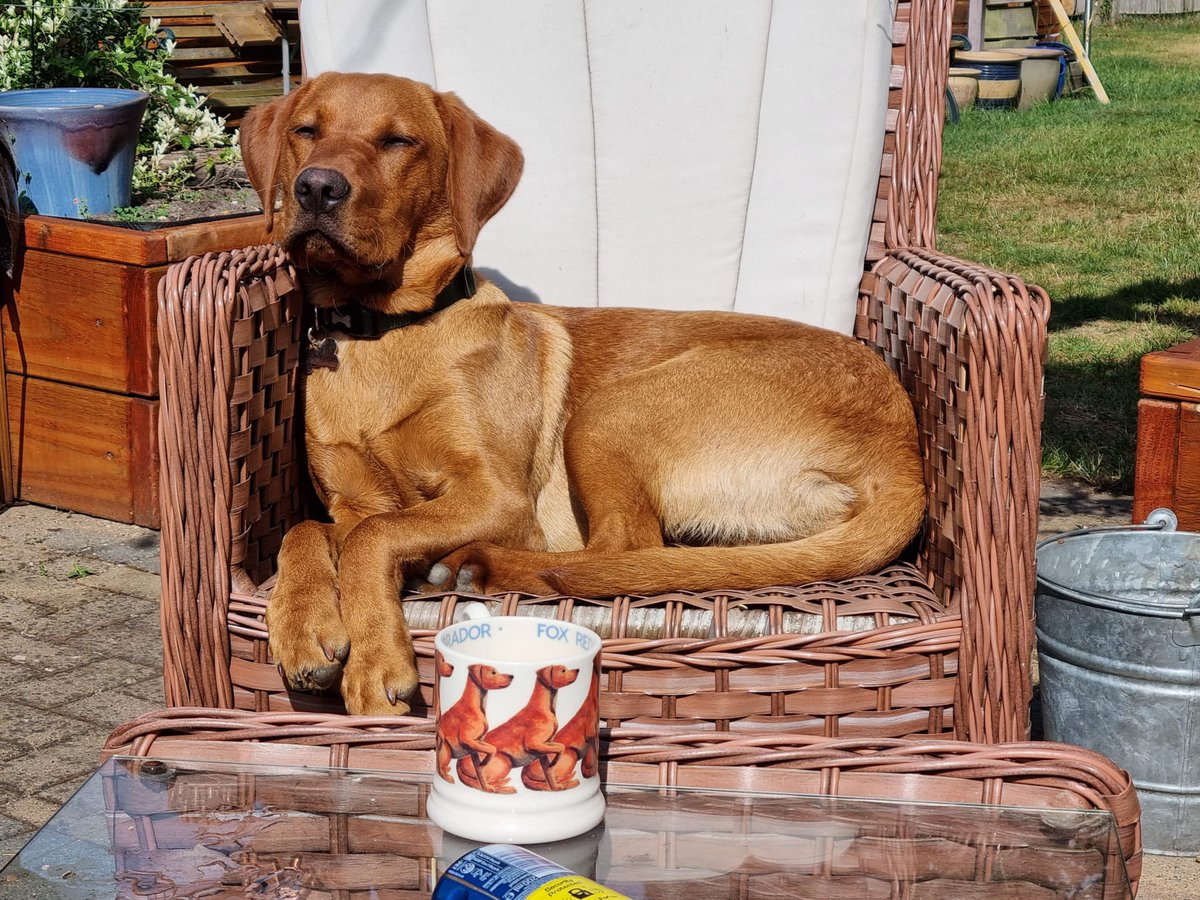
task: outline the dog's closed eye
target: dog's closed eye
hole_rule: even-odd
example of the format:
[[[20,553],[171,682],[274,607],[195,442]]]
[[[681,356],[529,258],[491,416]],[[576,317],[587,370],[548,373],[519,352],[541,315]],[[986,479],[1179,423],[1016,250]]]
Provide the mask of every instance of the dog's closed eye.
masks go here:
[[[394,148],[414,146],[417,142],[409,137],[401,135],[391,135],[382,139],[380,143],[385,148]]]

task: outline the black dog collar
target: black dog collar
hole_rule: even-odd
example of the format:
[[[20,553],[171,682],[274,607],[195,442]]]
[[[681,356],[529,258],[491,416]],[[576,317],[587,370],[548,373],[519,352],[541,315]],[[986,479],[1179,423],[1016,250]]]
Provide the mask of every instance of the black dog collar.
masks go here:
[[[397,313],[382,313],[356,304],[343,307],[328,307],[315,309],[314,330],[327,333],[337,331],[356,339],[375,339],[392,330],[414,324],[448,307],[458,301],[473,296],[477,287],[471,266],[463,266],[437,296],[433,305],[426,310]]]
[[[477,289],[473,270],[469,265],[461,268],[437,296],[432,306],[424,310],[399,313],[383,313],[358,305],[314,309],[313,324],[308,330],[308,343],[305,364],[306,373],[320,367],[336,369],[338,365],[336,341],[330,336],[330,332],[340,332],[353,339],[377,339],[387,332],[419,322],[463,299],[472,297]]]

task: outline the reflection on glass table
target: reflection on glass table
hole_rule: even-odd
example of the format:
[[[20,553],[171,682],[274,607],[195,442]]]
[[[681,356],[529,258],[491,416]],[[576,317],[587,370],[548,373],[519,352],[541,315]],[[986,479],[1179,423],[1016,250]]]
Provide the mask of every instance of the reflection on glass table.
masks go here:
[[[602,826],[576,838],[534,848],[559,864],[636,898],[763,898],[1061,898],[1117,900],[1131,896],[1113,820],[1108,812],[1028,809],[961,804],[917,803],[608,784],[608,809]],[[116,758],[109,760],[0,873],[0,897],[139,898],[208,897],[427,897],[445,866],[478,844],[445,834],[424,816],[431,775]]]

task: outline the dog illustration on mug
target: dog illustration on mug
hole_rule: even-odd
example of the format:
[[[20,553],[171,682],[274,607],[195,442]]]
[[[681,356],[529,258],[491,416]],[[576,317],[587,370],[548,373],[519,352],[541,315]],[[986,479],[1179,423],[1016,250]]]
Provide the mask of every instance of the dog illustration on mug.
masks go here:
[[[481,765],[495,754],[496,748],[484,738],[487,731],[486,702],[488,691],[507,688],[513,680],[513,675],[499,672],[488,664],[473,664],[468,667],[467,680],[462,694],[456,703],[439,716],[435,737],[437,772],[445,781],[453,782],[449,768],[452,760],[458,759],[461,767],[466,760],[477,774]],[[439,654],[437,658],[439,676],[444,677],[449,674],[443,668],[446,664]]]
[[[564,790],[577,786],[580,782],[574,777],[577,762],[580,774],[586,778],[596,776],[598,769],[599,743],[598,720],[598,709],[600,662],[598,657],[593,661],[592,684],[586,699],[577,712],[554,736],[554,741],[563,744],[565,749],[550,765],[550,780],[540,766],[526,766],[522,771],[522,783],[530,790],[554,790],[550,783],[556,784],[558,790]]]
[[[559,690],[575,682],[580,670],[558,665],[549,665],[537,670],[535,684],[528,703],[511,718],[484,734],[475,744],[491,749],[486,756],[464,755],[457,762],[457,773],[460,784],[490,793],[516,793],[516,788],[509,783],[509,776],[513,769],[531,767],[539,770],[548,790],[562,790],[575,784],[559,783],[555,766],[567,747],[554,738],[558,728],[556,701]],[[566,780],[573,781],[574,764],[573,760]]]

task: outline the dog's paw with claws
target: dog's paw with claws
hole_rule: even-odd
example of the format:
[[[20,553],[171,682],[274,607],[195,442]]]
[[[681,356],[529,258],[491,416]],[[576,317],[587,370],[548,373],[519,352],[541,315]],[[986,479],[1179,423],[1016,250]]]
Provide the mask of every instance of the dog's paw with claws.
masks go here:
[[[286,685],[295,690],[324,690],[335,686],[350,652],[350,640],[337,610],[336,595],[332,589],[300,592],[289,590],[280,585],[273,592],[267,606],[266,619],[270,652]]]
[[[410,707],[406,701],[417,691],[418,675],[412,656],[400,649],[360,648],[356,645],[355,650],[346,664],[342,677],[341,692],[348,712],[352,715],[377,716],[395,716],[408,714]]]

